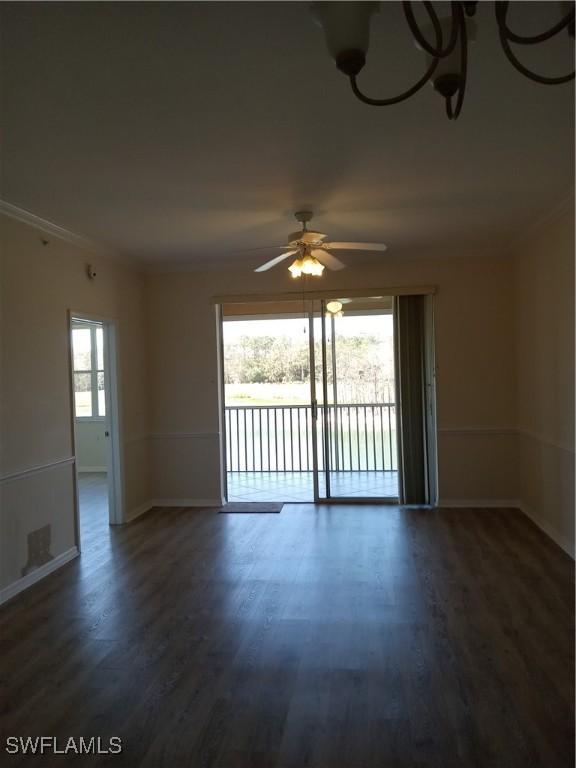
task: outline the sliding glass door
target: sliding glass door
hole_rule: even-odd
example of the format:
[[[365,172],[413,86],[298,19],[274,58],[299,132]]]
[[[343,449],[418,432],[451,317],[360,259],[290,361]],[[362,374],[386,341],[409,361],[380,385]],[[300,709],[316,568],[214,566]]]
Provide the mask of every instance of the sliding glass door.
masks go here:
[[[222,333],[225,446],[224,463],[228,475],[228,499],[259,501],[378,501],[418,504],[435,503],[436,489],[434,368],[431,295],[405,295],[327,299],[314,298],[224,307]]]
[[[398,477],[394,355],[394,323],[393,300],[387,297],[317,301],[311,319],[311,355],[314,374],[312,396],[315,414],[315,445],[317,460],[317,500],[381,500],[393,503],[398,501]]]

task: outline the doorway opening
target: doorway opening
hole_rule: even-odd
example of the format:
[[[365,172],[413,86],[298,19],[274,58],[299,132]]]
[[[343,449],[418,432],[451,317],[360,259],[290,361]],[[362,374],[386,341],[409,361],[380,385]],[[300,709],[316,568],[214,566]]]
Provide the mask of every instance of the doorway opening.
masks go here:
[[[339,299],[338,304],[318,300],[222,305],[222,335],[226,479],[228,501],[280,501],[289,502],[378,500],[393,503],[398,501],[398,464],[395,391],[394,302],[391,297]]]
[[[86,547],[106,533],[110,524],[119,522],[121,497],[118,487],[120,473],[118,452],[117,395],[114,352],[115,348],[114,324],[74,313],[70,318],[74,436],[77,494],[77,541]]]

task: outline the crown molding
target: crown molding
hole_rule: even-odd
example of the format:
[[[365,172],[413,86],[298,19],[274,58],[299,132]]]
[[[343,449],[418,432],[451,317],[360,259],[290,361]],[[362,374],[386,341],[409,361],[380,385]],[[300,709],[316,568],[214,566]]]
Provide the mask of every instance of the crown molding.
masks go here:
[[[111,257],[118,257],[122,255],[111,249],[39,216],[27,210],[0,199],[0,213],[8,217],[26,224],[34,228],[84,249],[92,252],[98,254]]]
[[[513,252],[517,249],[530,238],[535,236],[541,230],[559,220],[570,212],[574,214],[575,206],[575,193],[574,189],[570,189],[558,202],[546,210],[539,216],[529,222],[522,231],[515,233],[508,243],[508,251]]]

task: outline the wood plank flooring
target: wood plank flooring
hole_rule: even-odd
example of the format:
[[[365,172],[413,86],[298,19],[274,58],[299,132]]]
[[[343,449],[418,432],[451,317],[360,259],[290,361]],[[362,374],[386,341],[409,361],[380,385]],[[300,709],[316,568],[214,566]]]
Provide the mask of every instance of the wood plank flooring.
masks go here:
[[[87,545],[102,546],[103,536],[108,536],[109,515],[107,473],[79,473],[78,478],[81,536],[83,550]]]
[[[410,510],[377,506],[320,506],[287,504],[279,515],[218,515],[214,510],[156,509],[123,528],[93,527],[86,534],[82,556],[1,609],[0,664],[3,754],[6,735],[120,736],[124,752],[109,756],[3,756],[3,766],[52,765],[219,768],[571,768],[574,764],[573,562],[520,514],[511,510]]]

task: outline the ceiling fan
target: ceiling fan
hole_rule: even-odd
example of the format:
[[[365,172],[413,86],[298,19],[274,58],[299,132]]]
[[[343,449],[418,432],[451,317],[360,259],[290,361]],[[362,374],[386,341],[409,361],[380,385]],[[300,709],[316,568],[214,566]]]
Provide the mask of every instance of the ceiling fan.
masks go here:
[[[297,211],[294,216],[302,225],[302,229],[289,235],[287,244],[283,246],[271,246],[275,248],[287,249],[282,253],[253,270],[258,273],[266,271],[292,256],[297,257],[288,269],[295,278],[303,275],[320,276],[325,267],[334,271],[343,269],[346,265],[329,251],[334,250],[386,251],[387,245],[380,243],[345,242],[324,242],[326,234],[308,229],[307,224],[313,217],[312,211]]]

